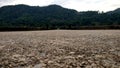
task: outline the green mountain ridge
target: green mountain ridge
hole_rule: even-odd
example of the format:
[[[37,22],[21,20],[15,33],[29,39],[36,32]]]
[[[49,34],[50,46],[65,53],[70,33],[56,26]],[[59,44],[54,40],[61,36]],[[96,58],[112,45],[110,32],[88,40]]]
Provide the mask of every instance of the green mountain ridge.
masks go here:
[[[32,27],[49,28],[77,28],[83,26],[98,26],[115,25],[120,25],[120,8],[117,9],[113,11],[111,11],[104,13],[99,13],[99,11],[91,11],[79,12],[73,9],[64,8],[58,5],[52,5],[40,7],[38,6],[30,6],[22,4],[18,5],[14,5],[4,6],[0,8],[0,27]]]

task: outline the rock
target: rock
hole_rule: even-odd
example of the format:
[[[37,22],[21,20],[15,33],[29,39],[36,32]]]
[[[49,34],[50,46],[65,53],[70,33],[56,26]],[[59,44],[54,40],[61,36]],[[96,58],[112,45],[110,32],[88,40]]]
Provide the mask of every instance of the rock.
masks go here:
[[[105,56],[101,55],[95,55],[96,58],[105,58]]]
[[[111,66],[112,62],[108,60],[104,60],[103,59],[102,64],[107,67],[110,66]]]
[[[76,53],[75,52],[71,52],[68,54],[72,55]]]
[[[27,60],[24,58],[20,58],[19,61],[21,62],[25,62]]]
[[[96,68],[98,66],[94,63],[93,63],[90,65],[94,68]]]
[[[111,49],[108,51],[112,52],[116,50],[115,49]]]
[[[53,64],[54,62],[55,61],[50,61],[52,60],[48,61],[48,64]]]
[[[59,67],[63,68],[64,65],[62,64],[57,63],[53,64]]]
[[[77,58],[84,58],[84,55],[78,55]]]
[[[84,61],[80,64],[85,65],[88,63]]]
[[[38,64],[33,67],[34,68],[41,68],[46,66],[46,64],[42,63],[40,64]]]
[[[74,57],[70,56],[67,56],[63,58],[67,59],[74,59]]]
[[[94,68],[92,66],[88,65],[84,68]]]
[[[83,61],[80,66],[82,68],[84,68],[87,64],[87,62]]]
[[[80,68],[82,67],[78,67],[76,68]]]
[[[95,61],[89,60],[88,61],[89,63],[93,63]]]
[[[21,55],[17,54],[16,54],[11,57],[16,58],[21,57]]]

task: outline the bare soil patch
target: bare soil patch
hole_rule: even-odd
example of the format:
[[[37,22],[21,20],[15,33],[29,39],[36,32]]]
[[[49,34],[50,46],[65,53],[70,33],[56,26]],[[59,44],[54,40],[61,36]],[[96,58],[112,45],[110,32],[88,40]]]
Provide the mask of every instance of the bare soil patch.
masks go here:
[[[32,31],[14,32],[0,32],[0,68],[120,68],[120,30],[51,30],[49,31]]]

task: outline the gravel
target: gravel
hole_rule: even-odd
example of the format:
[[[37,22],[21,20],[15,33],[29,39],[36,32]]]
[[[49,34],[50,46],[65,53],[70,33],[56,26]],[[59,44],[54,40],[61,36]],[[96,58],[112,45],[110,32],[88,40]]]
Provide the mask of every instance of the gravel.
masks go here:
[[[48,30],[45,31],[33,31],[9,32],[0,32],[0,68],[120,68],[120,30]]]

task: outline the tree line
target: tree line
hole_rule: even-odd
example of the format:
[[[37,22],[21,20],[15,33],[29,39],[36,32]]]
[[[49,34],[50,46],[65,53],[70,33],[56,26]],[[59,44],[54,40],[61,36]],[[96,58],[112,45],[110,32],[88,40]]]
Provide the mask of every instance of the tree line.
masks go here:
[[[52,29],[120,29],[120,8],[117,9],[113,11],[105,12],[107,13],[96,11],[89,11],[79,12],[75,10],[61,7],[62,6],[56,5],[51,5],[42,7],[36,6],[21,5],[23,4],[19,5],[16,5],[4,6],[0,8],[0,30],[6,30],[11,28],[11,30],[15,30],[13,28],[24,30],[24,29],[26,30],[39,29],[43,30]]]

